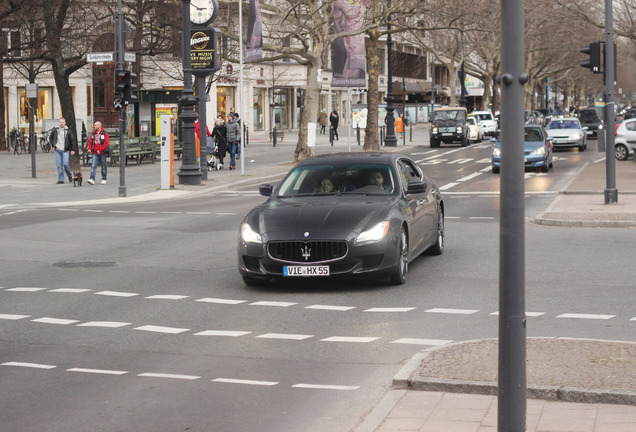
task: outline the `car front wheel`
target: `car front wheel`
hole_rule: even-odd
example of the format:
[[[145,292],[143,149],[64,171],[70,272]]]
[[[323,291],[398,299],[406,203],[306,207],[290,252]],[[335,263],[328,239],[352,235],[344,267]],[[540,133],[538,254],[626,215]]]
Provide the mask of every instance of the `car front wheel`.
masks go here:
[[[615,147],[615,158],[618,160],[622,161],[627,160],[629,156],[629,152],[626,146],[622,144],[617,144]]]
[[[445,244],[445,234],[444,219],[444,215],[443,210],[440,209],[439,217],[437,227],[437,236],[436,243],[429,249],[431,254],[436,255],[440,255],[443,253]]]
[[[398,263],[396,268],[394,272],[391,276],[391,282],[396,285],[400,285],[405,283],[408,271],[408,239],[406,230],[403,225],[401,228],[400,237],[398,245]]]

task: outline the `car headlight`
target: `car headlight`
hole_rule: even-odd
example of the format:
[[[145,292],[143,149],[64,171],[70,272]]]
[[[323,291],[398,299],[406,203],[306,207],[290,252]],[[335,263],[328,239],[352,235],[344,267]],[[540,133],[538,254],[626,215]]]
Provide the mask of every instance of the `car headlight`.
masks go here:
[[[572,139],[578,140],[581,139],[582,135],[580,134],[573,134],[572,137]]]
[[[462,133],[462,127],[460,126],[458,127],[457,128],[457,133]]]
[[[437,127],[433,127],[432,129],[432,133],[434,134],[438,133],[438,129]]]
[[[500,156],[501,154],[501,149],[497,147],[495,147],[494,149],[493,147],[492,154],[494,156]]]
[[[381,240],[385,237],[388,232],[390,225],[390,221],[384,221],[377,224],[370,229],[360,233],[356,239],[356,243],[371,242],[376,242]]]
[[[544,147],[540,147],[536,149],[530,154],[536,156],[541,155],[545,155],[546,153],[546,152]]]
[[[262,243],[262,239],[261,235],[256,232],[251,228],[249,224],[243,223],[241,226],[241,239],[246,243]]]

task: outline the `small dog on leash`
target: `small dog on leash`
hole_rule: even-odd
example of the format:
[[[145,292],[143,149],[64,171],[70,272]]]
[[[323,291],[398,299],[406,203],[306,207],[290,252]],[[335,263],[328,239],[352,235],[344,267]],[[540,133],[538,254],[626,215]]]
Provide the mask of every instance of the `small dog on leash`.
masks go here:
[[[73,186],[76,187],[76,185],[82,186],[83,176],[81,172],[79,171],[75,172],[73,172],[72,180],[73,182]]]

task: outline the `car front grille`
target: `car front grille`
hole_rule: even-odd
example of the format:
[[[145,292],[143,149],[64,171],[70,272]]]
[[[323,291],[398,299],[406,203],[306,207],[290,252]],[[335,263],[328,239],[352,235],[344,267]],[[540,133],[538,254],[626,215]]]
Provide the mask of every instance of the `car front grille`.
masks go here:
[[[439,132],[456,132],[456,128],[454,127],[440,127],[439,130]]]
[[[343,241],[284,241],[280,242],[270,242],[267,248],[269,256],[273,259],[287,262],[304,263],[308,263],[327,262],[343,258],[347,253],[348,247],[347,242]]]

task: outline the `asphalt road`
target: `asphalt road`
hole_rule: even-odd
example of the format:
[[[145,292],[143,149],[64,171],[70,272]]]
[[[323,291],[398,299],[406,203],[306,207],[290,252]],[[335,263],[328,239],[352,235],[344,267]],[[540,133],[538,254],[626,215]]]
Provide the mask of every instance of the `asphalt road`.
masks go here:
[[[396,288],[383,281],[338,282],[291,281],[258,288],[245,287],[236,270],[236,233],[241,217],[261,199],[252,185],[185,199],[142,203],[36,209],[2,216],[0,223],[0,378],[3,383],[0,418],[4,430],[46,431],[348,431],[377,404],[404,362],[424,348],[464,340],[497,337],[499,176],[489,172],[489,144],[468,147],[408,148],[413,156],[440,185],[447,201],[447,246],[442,257],[423,256],[411,263],[408,284]],[[548,206],[557,192],[586,160],[598,158],[598,153],[558,152],[553,172],[526,174],[526,304],[528,312],[528,336],[553,336],[636,341],[634,329],[633,257],[624,252],[633,248],[636,232],[622,229],[579,229],[535,226],[530,222],[535,213]]]

